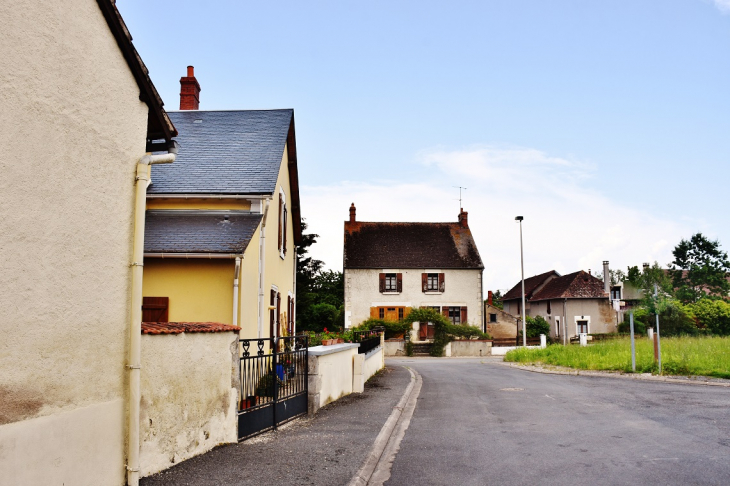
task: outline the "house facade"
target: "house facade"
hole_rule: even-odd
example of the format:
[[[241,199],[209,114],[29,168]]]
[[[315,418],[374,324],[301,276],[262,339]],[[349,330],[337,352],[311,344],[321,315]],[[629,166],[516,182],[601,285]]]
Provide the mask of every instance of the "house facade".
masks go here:
[[[484,267],[468,225],[467,213],[462,210],[456,223],[396,223],[362,222],[356,220],[356,209],[353,203],[350,209],[350,220],[345,222],[344,245],[345,325],[350,328],[371,317],[395,321],[403,319],[413,307],[432,307],[456,324],[468,324],[483,329],[482,295],[482,275]]]
[[[525,280],[526,316],[542,316],[550,325],[550,336],[558,342],[566,343],[580,333],[596,334],[617,332],[618,315],[613,306],[608,289],[608,282],[597,278],[583,270],[562,276],[553,270]],[[518,282],[503,298],[504,310],[516,316],[521,316],[521,282]]]
[[[501,339],[516,338],[518,330],[518,318],[500,308],[495,306],[493,302],[493,295],[492,291],[488,291],[488,296],[487,300],[484,304],[484,310],[486,331],[493,339]]]
[[[275,337],[294,333],[296,245],[302,240],[293,110],[262,110],[198,111],[200,86],[190,66],[187,75],[181,79],[181,110],[169,114],[178,129],[180,148],[175,164],[153,167],[152,182],[147,193],[147,216],[145,242],[144,303],[145,320],[217,322],[241,327],[241,337]]]
[[[3,169],[0,244],[4,254],[0,266],[0,320],[0,483],[11,485],[125,485],[127,456],[131,363],[128,355],[133,317],[132,288],[136,171],[153,141],[161,141],[164,148],[176,133],[112,0],[71,0],[61,3],[26,1],[4,3],[0,10],[2,18],[0,72],[2,84],[0,119],[0,165]]]

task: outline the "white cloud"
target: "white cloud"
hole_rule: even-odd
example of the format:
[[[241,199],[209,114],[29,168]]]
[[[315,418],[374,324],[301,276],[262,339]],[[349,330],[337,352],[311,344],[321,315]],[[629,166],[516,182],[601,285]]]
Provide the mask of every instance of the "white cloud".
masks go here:
[[[730,13],[730,0],[714,0],[714,3],[717,8],[723,13]]]
[[[508,288],[519,280],[519,231],[513,217],[524,215],[525,275],[529,276],[552,269],[565,273],[583,269],[601,270],[601,261],[609,260],[614,269],[656,260],[663,264],[670,262],[672,245],[690,232],[685,225],[656,217],[640,209],[628,207],[595,189],[594,168],[589,164],[550,156],[538,150],[523,148],[476,147],[457,151],[437,150],[424,152],[418,157],[422,175],[419,180],[406,183],[389,180],[362,182],[344,182],[335,185],[302,187],[302,208],[311,232],[321,235],[311,254],[325,261],[330,268],[341,269],[343,227],[351,201],[356,204],[358,221],[456,221],[458,210],[458,184],[468,188],[464,193],[464,209],[469,212],[469,223],[485,265],[485,284],[487,289]]]

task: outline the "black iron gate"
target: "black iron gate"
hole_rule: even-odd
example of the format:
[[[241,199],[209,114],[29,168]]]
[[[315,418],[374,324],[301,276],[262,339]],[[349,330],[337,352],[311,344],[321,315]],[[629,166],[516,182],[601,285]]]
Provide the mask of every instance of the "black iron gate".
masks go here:
[[[308,336],[257,339],[241,339],[240,375],[241,397],[238,415],[238,437],[240,441],[269,430],[307,412],[308,404]],[[251,345],[257,348],[252,350]]]

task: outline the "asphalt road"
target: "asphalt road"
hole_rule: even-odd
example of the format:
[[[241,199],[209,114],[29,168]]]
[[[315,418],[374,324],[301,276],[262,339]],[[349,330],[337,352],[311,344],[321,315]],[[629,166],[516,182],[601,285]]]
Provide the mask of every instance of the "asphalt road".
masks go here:
[[[412,420],[395,459],[387,485],[470,485],[679,484],[730,484],[730,388],[685,385],[607,378],[540,374],[507,367],[491,359],[459,359],[397,358],[388,360],[389,367],[410,366],[422,375],[423,385]]]

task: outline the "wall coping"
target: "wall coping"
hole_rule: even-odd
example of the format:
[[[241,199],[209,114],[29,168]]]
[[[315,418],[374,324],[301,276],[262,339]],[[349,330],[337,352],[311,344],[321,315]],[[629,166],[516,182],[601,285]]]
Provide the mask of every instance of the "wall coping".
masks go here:
[[[376,347],[365,353],[364,357],[366,360],[370,357],[376,354],[382,350],[384,348],[380,345]]]
[[[325,346],[318,346],[310,347],[308,351],[309,356],[322,356],[344,351],[359,347],[361,345],[358,343],[343,343],[339,344]]]

